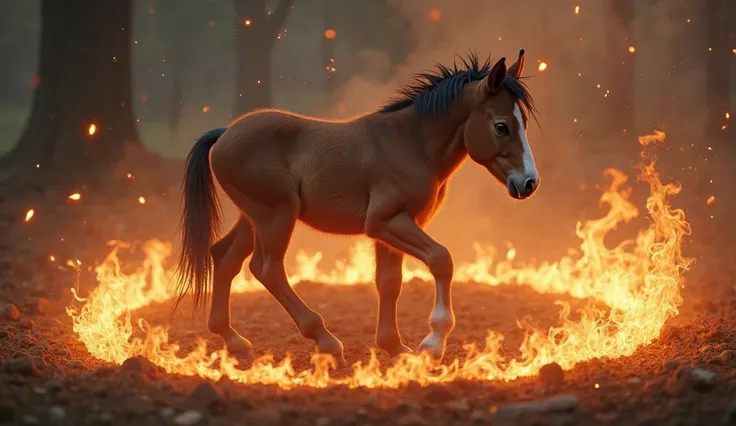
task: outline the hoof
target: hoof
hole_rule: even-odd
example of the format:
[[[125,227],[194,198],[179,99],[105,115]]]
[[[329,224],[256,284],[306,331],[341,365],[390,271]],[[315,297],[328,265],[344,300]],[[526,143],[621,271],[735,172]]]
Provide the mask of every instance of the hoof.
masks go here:
[[[235,332],[234,332],[224,340],[229,354],[237,358],[249,361],[255,360],[255,354],[252,343],[248,340]]]
[[[400,358],[404,354],[413,354],[414,350],[405,345],[401,343],[399,345],[393,348],[389,349],[385,349],[392,361],[394,362]]]
[[[342,342],[329,332],[327,332],[317,342],[317,349],[320,353],[331,354],[334,358],[336,362],[336,366],[338,369],[347,367],[347,364],[343,356],[344,350]]]
[[[446,342],[444,338],[438,333],[432,332],[422,341],[417,350],[417,353],[420,354],[425,352],[429,354],[431,358],[437,362],[441,361],[444,355]]]

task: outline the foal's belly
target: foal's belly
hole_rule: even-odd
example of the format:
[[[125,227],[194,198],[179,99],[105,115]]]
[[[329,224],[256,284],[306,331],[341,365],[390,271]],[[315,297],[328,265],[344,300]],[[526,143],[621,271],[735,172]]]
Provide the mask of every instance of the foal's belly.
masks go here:
[[[299,219],[303,223],[319,231],[332,234],[353,235],[363,234],[365,230],[364,225],[367,206],[367,197],[346,188],[340,188],[341,185],[331,185],[327,187],[318,185],[317,187],[306,187],[302,189]]]

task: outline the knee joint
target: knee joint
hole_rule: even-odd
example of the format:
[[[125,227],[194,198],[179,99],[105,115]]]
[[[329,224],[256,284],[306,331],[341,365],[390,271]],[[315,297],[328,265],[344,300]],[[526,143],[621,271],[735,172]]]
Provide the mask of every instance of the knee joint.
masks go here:
[[[454,269],[453,261],[449,250],[443,246],[438,245],[430,251],[427,257],[427,266],[429,267],[430,271],[435,277],[446,278],[450,279],[453,275]]]

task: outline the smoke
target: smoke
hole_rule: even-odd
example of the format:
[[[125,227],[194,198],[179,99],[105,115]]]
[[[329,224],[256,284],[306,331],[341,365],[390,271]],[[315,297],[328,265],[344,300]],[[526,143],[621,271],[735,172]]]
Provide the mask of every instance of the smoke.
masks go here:
[[[502,250],[511,241],[522,255],[554,259],[576,244],[574,232],[576,221],[599,216],[603,211],[598,204],[603,170],[608,167],[619,167],[633,177],[632,165],[640,160],[623,146],[635,144],[637,134],[651,131],[662,122],[662,112],[678,104],[674,100],[700,95],[704,73],[701,68],[688,67],[686,77],[693,85],[674,85],[673,70],[672,41],[682,30],[684,23],[680,18],[689,6],[686,0],[667,2],[637,2],[634,40],[627,40],[634,47],[637,63],[636,111],[638,127],[615,140],[600,140],[595,135],[602,122],[606,93],[620,89],[606,79],[605,19],[612,19],[601,1],[550,1],[521,0],[513,2],[494,0],[392,0],[393,6],[410,21],[415,46],[404,62],[392,67],[388,52],[373,49],[359,52],[354,56],[363,70],[341,86],[337,101],[318,115],[344,117],[371,111],[386,103],[400,85],[409,82],[413,74],[433,67],[436,63],[451,64],[460,56],[474,50],[482,58],[490,54],[494,61],[503,56],[512,64],[521,48],[526,50],[528,84],[541,112],[539,126],[531,124],[528,135],[543,180],[537,195],[523,202],[511,202],[504,188],[483,169],[468,160],[451,182],[446,204],[428,228],[430,235],[450,248],[459,261],[473,258],[472,242],[488,243]],[[324,244],[312,233],[297,232],[295,245],[331,252],[336,247],[333,240]],[[391,78],[385,79],[387,69],[394,69]],[[541,62],[548,64],[544,71],[538,70]],[[704,119],[696,113],[692,120]]]

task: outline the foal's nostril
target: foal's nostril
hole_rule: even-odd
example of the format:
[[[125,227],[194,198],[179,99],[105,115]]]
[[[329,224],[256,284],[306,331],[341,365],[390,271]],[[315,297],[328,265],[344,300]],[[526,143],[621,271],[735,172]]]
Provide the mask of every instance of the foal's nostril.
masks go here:
[[[533,193],[536,188],[537,184],[537,183],[536,179],[531,178],[527,178],[524,183],[524,190],[526,194],[530,194]]]

